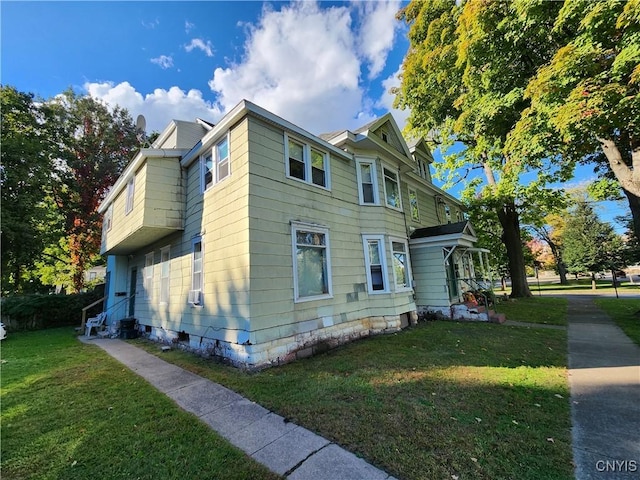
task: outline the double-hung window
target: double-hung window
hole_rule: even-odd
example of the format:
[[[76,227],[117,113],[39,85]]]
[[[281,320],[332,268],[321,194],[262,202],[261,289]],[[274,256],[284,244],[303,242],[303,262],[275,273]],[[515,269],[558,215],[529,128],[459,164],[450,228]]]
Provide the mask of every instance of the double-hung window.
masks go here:
[[[134,204],[135,182],[135,177],[132,177],[127,184],[126,198],[125,211],[125,215],[129,214],[133,209]]]
[[[201,168],[202,188],[203,192],[213,185],[225,179],[230,173],[229,139],[227,134],[209,151],[201,157]]]
[[[419,222],[420,218],[419,214],[418,201],[418,197],[416,189],[409,188],[408,192],[409,194],[409,199],[411,218],[414,222]]]
[[[111,203],[108,207],[104,215],[103,222],[103,230],[104,232],[108,232],[111,230],[113,222],[113,203]]]
[[[399,184],[400,184],[397,172],[387,167],[383,167],[384,183],[386,205],[395,209],[402,210]]]
[[[285,133],[285,144],[286,172],[287,176],[315,185],[325,188],[329,188],[328,161],[328,154],[305,143],[296,140],[289,137]]]
[[[292,222],[293,261],[294,277],[294,289],[295,301],[301,301],[327,298],[332,295],[331,276],[331,267],[329,253],[329,233],[327,228],[318,226]]]
[[[378,194],[378,190],[375,161],[369,160],[357,159],[357,173],[359,203],[362,205],[375,205],[379,204]]]
[[[200,306],[203,302],[203,297],[202,293],[203,287],[203,254],[202,241],[201,237],[196,237],[192,243],[192,274],[191,289],[188,296],[188,301],[190,304]]]
[[[408,252],[408,245],[405,239],[391,239],[391,244],[394,278],[396,291],[400,290],[411,289],[411,276]]]
[[[384,237],[383,235],[363,235],[363,241],[368,291],[370,294],[381,293],[389,293],[388,285]]]
[[[169,302],[169,293],[170,271],[170,247],[168,246],[161,249],[160,276],[160,302],[165,304]]]

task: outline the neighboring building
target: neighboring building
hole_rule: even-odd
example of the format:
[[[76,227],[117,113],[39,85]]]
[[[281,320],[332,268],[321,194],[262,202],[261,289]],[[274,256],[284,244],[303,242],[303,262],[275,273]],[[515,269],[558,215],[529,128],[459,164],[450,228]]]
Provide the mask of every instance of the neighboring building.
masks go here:
[[[316,136],[245,100],[214,125],[200,120],[193,122],[173,121],[153,144],[136,155],[99,207],[105,218],[101,252],[107,255],[107,307],[109,322],[135,316],[141,330],[156,340],[182,342],[245,367],[259,367],[284,362],[366,335],[397,330],[416,321],[418,311],[436,310],[447,314],[476,277],[471,253],[476,239],[472,228],[464,219],[460,202],[431,184],[429,165],[433,159],[425,142],[406,143],[390,113],[357,130]]]

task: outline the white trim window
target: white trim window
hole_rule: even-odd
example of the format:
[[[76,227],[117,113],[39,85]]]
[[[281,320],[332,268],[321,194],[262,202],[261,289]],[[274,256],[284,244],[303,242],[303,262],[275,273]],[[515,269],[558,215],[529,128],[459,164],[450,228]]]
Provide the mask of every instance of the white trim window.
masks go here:
[[[169,301],[170,271],[170,246],[166,246],[161,249],[160,274],[160,298],[159,300],[161,304],[167,304]]]
[[[411,214],[411,219],[416,222],[420,221],[419,209],[418,204],[418,194],[416,190],[412,188],[408,188],[410,212]]]
[[[390,238],[394,278],[396,291],[409,290],[412,288],[411,283],[411,274],[408,245],[406,239]]]
[[[376,168],[375,160],[369,160],[357,159],[356,163],[357,167],[358,194],[359,198],[359,203],[362,205],[379,205],[379,200],[377,179]]]
[[[385,248],[384,235],[363,235],[363,242],[368,291],[369,294],[389,293],[387,272]]]
[[[108,232],[111,230],[113,223],[113,203],[111,203],[108,207],[103,218],[103,232]]]
[[[291,138],[285,132],[284,136],[286,172],[287,177],[292,178],[327,189],[330,189],[329,180],[329,154],[307,144]]]
[[[301,223],[292,222],[292,239],[294,282],[294,298],[296,302],[332,297],[331,267],[329,251],[329,230],[325,227]]]
[[[402,210],[401,195],[399,186],[400,184],[397,172],[383,165],[384,186],[386,205],[397,210]]]
[[[143,279],[143,284],[145,297],[149,299],[153,298],[153,285],[154,263],[154,253],[153,251],[145,255],[145,263]]]
[[[214,147],[200,158],[201,172],[201,188],[202,192],[206,191],[212,186],[222,181],[230,175],[230,162],[229,139],[229,133],[216,143]]]
[[[132,177],[127,184],[126,198],[125,211],[125,215],[128,215],[133,209],[134,204],[135,184],[135,177]]]
[[[201,237],[195,237],[192,242],[192,274],[191,289],[188,296],[188,303],[189,303],[195,306],[202,306],[203,302],[203,245]]]

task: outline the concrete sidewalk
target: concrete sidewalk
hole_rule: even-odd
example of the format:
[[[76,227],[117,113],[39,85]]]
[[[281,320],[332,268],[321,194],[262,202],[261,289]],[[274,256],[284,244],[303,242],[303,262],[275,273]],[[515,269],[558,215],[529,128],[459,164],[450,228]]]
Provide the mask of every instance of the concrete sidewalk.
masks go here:
[[[117,360],[145,379],[161,392],[174,400],[180,407],[196,416],[237,447],[274,472],[292,480],[395,480],[391,476],[345,450],[308,430],[287,421],[257,404],[222,386],[182,369],[121,340],[79,337],[86,343],[97,345]]]
[[[592,296],[565,296],[569,299],[568,314],[569,380],[571,392],[572,436],[574,461],[576,465],[575,474],[577,480],[605,479],[610,480],[640,479],[640,348],[631,341],[602,310],[595,306]]]

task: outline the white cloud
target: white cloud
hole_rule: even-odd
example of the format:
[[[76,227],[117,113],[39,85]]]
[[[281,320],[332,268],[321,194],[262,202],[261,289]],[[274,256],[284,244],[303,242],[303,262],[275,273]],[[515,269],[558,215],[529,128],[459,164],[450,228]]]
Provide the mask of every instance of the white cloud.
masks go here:
[[[193,38],[189,44],[184,47],[187,52],[190,52],[196,48],[202,50],[208,57],[212,57],[214,55],[213,51],[213,47],[210,41],[205,41],[199,38]]]
[[[315,133],[343,128],[350,128],[361,125],[372,118],[364,109],[366,101],[360,84],[361,60],[357,54],[356,39],[352,30],[352,11],[346,7],[333,7],[323,10],[314,2],[300,2],[284,6],[278,11],[265,9],[258,24],[247,26],[248,36],[244,46],[243,60],[226,68],[217,68],[209,85],[216,94],[221,110],[226,111],[245,98]]]
[[[172,119],[189,120],[193,121],[197,117],[210,121],[217,122],[221,116],[221,111],[202,97],[202,92],[193,89],[186,92],[175,86],[168,90],[157,89],[151,94],[143,95],[126,81],[116,85],[110,81],[102,83],[85,83],[84,88],[92,97],[102,100],[112,106],[118,105],[127,109],[134,119],[140,114],[144,115],[147,121],[147,131],[162,131]]]
[[[185,20],[185,31],[187,34],[190,33],[191,30],[195,28],[195,24],[192,23],[187,20]]]
[[[150,59],[151,63],[152,63],[159,65],[162,69],[167,69],[172,67],[173,65],[173,58],[170,56],[162,55],[158,57]]]
[[[369,64],[369,78],[373,79],[382,71],[386,63],[387,57],[393,46],[396,30],[400,27],[400,23],[396,20],[395,15],[400,8],[400,0],[393,0],[386,2],[359,2],[355,4],[358,8],[362,21],[359,30],[358,47],[361,54]]]

